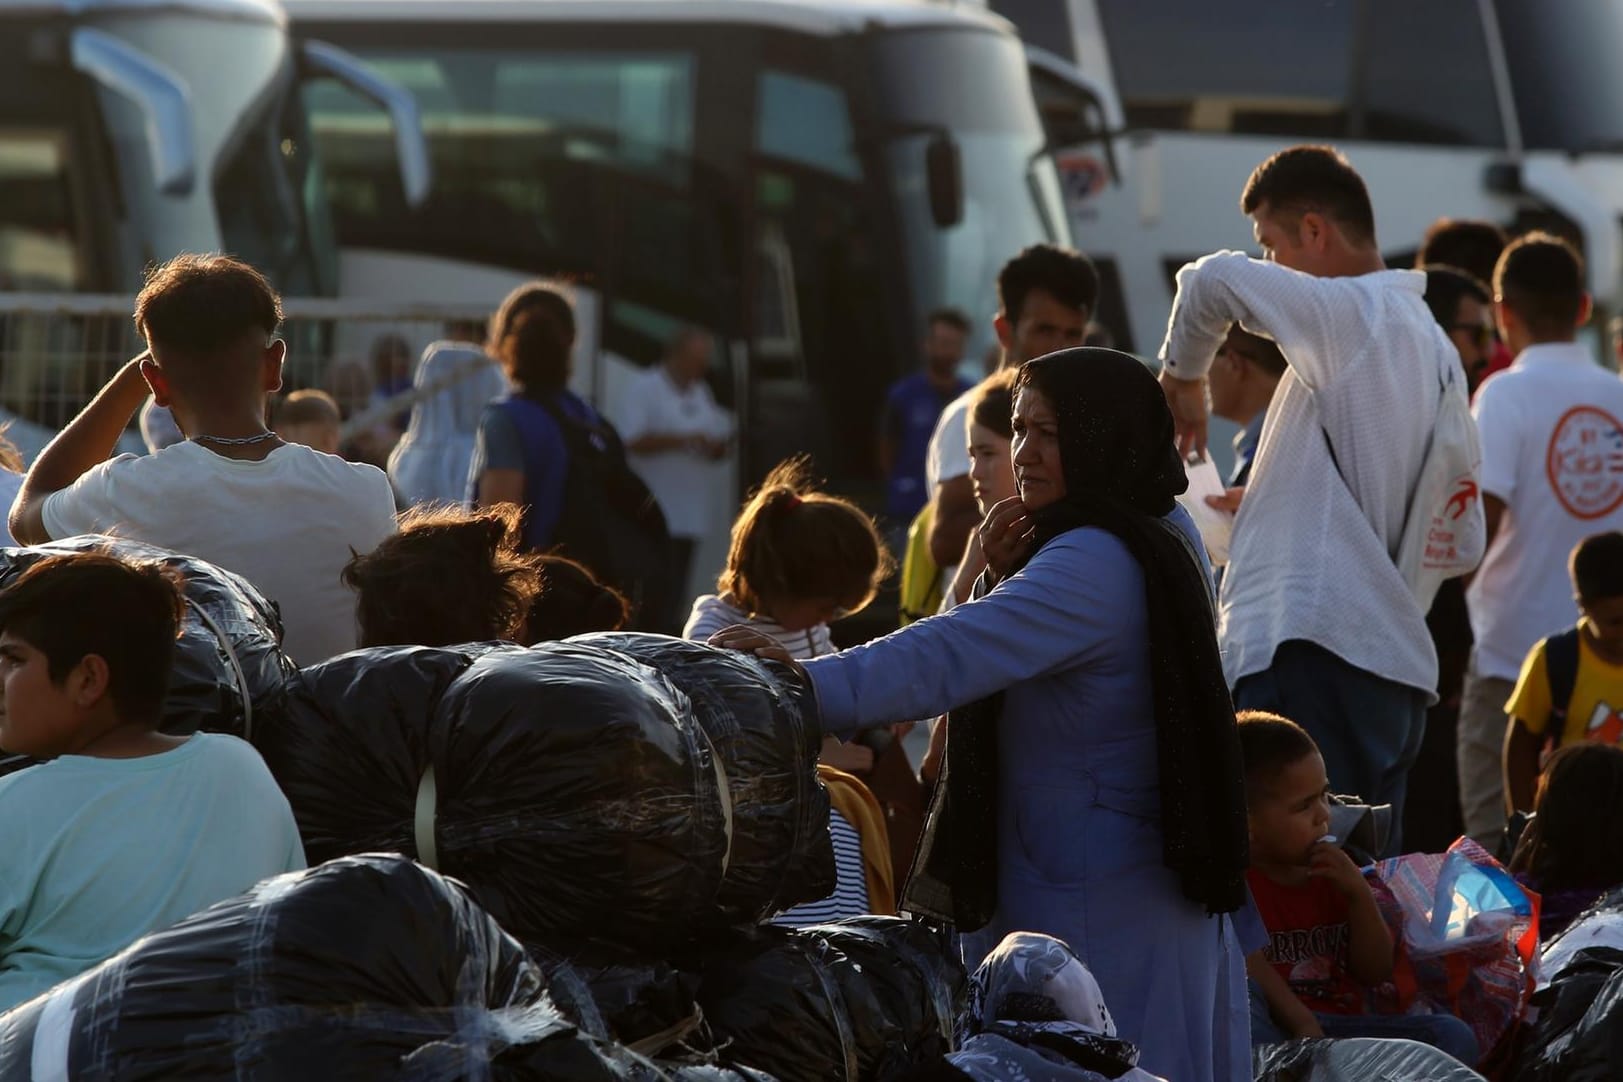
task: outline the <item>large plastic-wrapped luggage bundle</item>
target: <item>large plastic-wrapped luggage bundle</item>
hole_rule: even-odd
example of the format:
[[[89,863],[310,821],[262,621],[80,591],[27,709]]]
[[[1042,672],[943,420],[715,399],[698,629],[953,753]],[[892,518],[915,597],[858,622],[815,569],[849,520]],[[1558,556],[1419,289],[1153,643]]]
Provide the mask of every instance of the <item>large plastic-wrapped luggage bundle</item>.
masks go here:
[[[760,1079],[759,1075],[668,1072],[641,1057],[580,1032],[559,1015],[526,953],[456,884],[401,857],[372,855],[338,860],[312,870],[278,877],[139,942],[80,977],[0,1017],[0,1077],[142,1082],[182,1078],[241,1082],[298,1078],[341,1080],[569,1080]]]
[[[723,764],[732,805],[732,840],[726,876],[715,903],[721,916],[736,923],[755,923],[796,902],[823,897],[834,889],[828,794],[818,781],[815,766],[822,736],[800,683],[779,667],[743,653],[661,635],[630,633],[608,633],[576,637],[572,642],[616,651],[658,669],[690,702],[693,715]]]
[[[135,541],[90,534],[32,547],[0,549],[0,588],[4,588],[37,562],[49,556],[99,550],[124,558],[160,562],[181,572],[185,581],[186,614],[177,645],[164,708],[162,730],[167,733],[184,736],[202,729],[251,738],[256,725],[264,724],[294,667],[280,649],[282,627],[276,607],[243,578],[207,562]],[[32,760],[0,753],[0,775],[32,764]]]
[[[954,1022],[965,994],[966,976],[946,937],[916,922],[890,917],[865,917],[792,931],[765,927],[708,965],[698,997],[723,1061],[764,1069],[785,1082],[880,1082],[951,1052]]]
[[[1517,1082],[1562,1082],[1569,1079],[1585,1081],[1623,1078],[1623,888],[1604,895],[1544,949],[1541,961],[1545,983],[1532,997],[1535,1019],[1523,1038],[1513,1077]]]
[[[1410,1040],[1366,1038],[1325,1039],[1320,1038],[1262,1046],[1253,1051],[1254,1082],[1428,1082],[1482,1082],[1483,1076],[1436,1048]]]
[[[359,651],[307,669],[289,684],[281,722],[256,740],[292,805],[312,861],[376,848],[403,852],[458,877],[504,927],[525,942],[574,949],[607,942],[659,957],[674,945],[738,920],[740,913],[779,908],[825,894],[833,879],[828,835],[806,839],[803,853],[781,853],[779,866],[799,871],[748,888],[731,884],[730,840],[737,836],[733,780],[747,793],[749,771],[726,765],[696,720],[688,699],[656,670],[612,649],[575,643],[547,643],[533,648],[488,644],[446,649],[404,647]],[[804,770],[814,772],[815,753],[809,752]]]

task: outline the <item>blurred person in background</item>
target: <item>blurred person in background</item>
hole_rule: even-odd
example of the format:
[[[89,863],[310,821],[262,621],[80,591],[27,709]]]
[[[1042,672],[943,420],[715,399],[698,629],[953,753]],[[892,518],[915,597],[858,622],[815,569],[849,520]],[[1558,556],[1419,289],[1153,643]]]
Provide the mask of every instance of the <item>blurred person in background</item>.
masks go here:
[[[880,469],[886,480],[886,515],[892,530],[906,527],[930,499],[926,463],[930,440],[943,409],[971,386],[957,375],[971,327],[968,317],[956,309],[945,308],[930,313],[922,346],[924,366],[894,383],[888,391],[882,417],[879,444]],[[899,547],[893,535],[891,547]]]
[[[285,443],[302,445],[325,454],[337,455],[339,450],[341,419],[337,403],[324,392],[312,389],[303,389],[292,393],[277,406],[274,412],[273,429]]]
[[[389,456],[387,471],[406,505],[430,504],[459,505],[466,501],[468,475],[481,416],[486,406],[509,391],[508,383],[498,364],[476,343],[460,340],[441,340],[426,346],[412,383],[421,396],[412,405],[406,431]]]
[[[1505,231],[1492,221],[1445,218],[1437,219],[1428,229],[1416,254],[1415,266],[1423,270],[1438,266],[1454,267],[1484,286],[1492,281],[1496,264],[1510,240]],[[1489,376],[1510,366],[1514,357],[1503,343],[1496,338],[1488,345],[1486,363],[1480,371],[1467,370],[1473,389]]]
[[[728,514],[728,507],[718,506],[721,487],[715,482],[715,464],[726,456],[734,428],[732,416],[717,404],[706,377],[715,349],[715,339],[701,328],[688,327],[674,335],[661,362],[639,373],[626,387],[614,411],[614,420],[626,445],[629,465],[646,483],[663,509],[671,536],[671,608],[654,623],[662,630],[677,634],[687,613],[691,564],[698,543]]]
[[[1216,354],[1208,376],[1212,414],[1241,426],[1233,442],[1235,461],[1226,484],[1231,488],[1244,488],[1249,481],[1270,403],[1288,365],[1277,344],[1266,338],[1247,332],[1237,324],[1232,324]]]

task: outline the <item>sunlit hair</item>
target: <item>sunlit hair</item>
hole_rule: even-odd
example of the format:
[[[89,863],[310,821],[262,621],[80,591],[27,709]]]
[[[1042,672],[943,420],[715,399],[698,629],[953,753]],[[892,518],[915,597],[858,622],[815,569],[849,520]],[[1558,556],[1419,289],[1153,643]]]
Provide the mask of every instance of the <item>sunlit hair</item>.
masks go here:
[[[500,362],[512,382],[521,389],[533,392],[548,392],[562,389],[568,382],[576,329],[574,312],[568,297],[556,287],[540,281],[533,281],[515,289],[503,300],[490,321],[487,351]]]
[[[537,563],[522,551],[519,507],[500,503],[471,512],[459,508],[427,506],[410,510],[401,517],[399,531],[368,553],[354,557],[342,572],[343,581],[355,591],[362,646],[409,645],[439,646],[498,639],[519,640],[531,605],[542,585]]]
[[[1004,368],[986,378],[973,389],[969,405],[970,418],[973,423],[989,430],[1008,440],[1012,440],[1012,422],[1014,387],[1019,370],[1015,368]]]
[[[1238,712],[1236,719],[1244,771],[1245,788],[1249,797],[1266,792],[1285,770],[1319,751],[1317,746],[1305,729],[1280,715],[1262,711],[1250,710]]]
[[[614,588],[602,582],[584,565],[561,555],[550,554],[531,557],[540,574],[541,588],[527,615],[524,642],[531,643],[560,640],[583,634],[621,630],[630,620],[631,607],[627,598]]]
[[[717,591],[751,612],[770,616],[776,606],[803,600],[825,600],[850,614],[868,605],[893,569],[893,560],[870,516],[848,500],[815,490],[808,459],[797,456],[777,465],[747,501],[732,528],[727,564],[718,580]]]

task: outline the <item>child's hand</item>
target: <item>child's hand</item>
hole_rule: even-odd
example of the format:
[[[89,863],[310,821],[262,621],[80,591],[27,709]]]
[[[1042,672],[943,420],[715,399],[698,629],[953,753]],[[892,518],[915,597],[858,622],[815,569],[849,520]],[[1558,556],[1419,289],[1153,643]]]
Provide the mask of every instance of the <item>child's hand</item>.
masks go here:
[[[1309,875],[1329,880],[1336,889],[1345,896],[1351,897],[1360,892],[1368,892],[1368,887],[1358,867],[1346,853],[1336,843],[1322,841],[1315,844],[1310,851]]]

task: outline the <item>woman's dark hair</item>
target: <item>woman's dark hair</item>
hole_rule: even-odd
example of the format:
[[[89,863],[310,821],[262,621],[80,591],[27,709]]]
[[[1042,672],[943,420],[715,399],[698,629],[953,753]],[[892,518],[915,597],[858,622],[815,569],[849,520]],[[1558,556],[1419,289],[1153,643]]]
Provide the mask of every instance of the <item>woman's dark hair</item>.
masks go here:
[[[534,561],[522,552],[519,507],[499,504],[471,512],[449,507],[418,507],[402,516],[399,531],[366,554],[353,557],[342,573],[343,582],[356,591],[361,646],[407,645],[440,646],[497,639],[518,639],[541,579]]]
[[[1586,740],[1559,748],[1547,763],[1540,784],[1534,816],[1526,828],[1511,859],[1510,871],[1529,875],[1539,890],[1549,891],[1578,888],[1609,888],[1623,883],[1623,747]]]
[[[969,406],[971,421],[998,434],[1005,439],[1012,439],[1012,421],[1014,386],[1019,369],[1004,368],[988,377],[974,388]]]
[[[1592,603],[1623,597],[1623,532],[1609,531],[1587,537],[1574,548],[1569,560],[1569,570],[1577,596],[1585,602]]]
[[[121,722],[158,727],[185,609],[180,574],[155,562],[124,560],[100,551],[50,556],[33,565],[0,594],[0,629],[46,655],[49,679],[59,686],[86,656],[98,655],[108,668],[108,693]]]
[[[1247,710],[1236,714],[1236,720],[1248,796],[1264,791],[1277,779],[1281,772],[1318,751],[1317,746],[1310,735],[1299,725],[1279,715],[1263,711]]]
[[[893,569],[893,560],[872,519],[852,502],[814,489],[806,457],[795,457],[778,464],[746,503],[732,528],[728,562],[717,582],[717,591],[750,612],[769,615],[777,604],[804,599],[828,600],[851,614],[866,606]]]
[[[622,630],[630,618],[630,604],[622,594],[600,581],[583,564],[559,555],[540,555],[530,557],[540,576],[541,587],[526,616],[524,642],[531,643],[559,640],[582,634]]]
[[[487,351],[500,362],[512,382],[523,391],[550,392],[560,390],[568,383],[576,331],[574,312],[569,299],[557,289],[537,280],[516,288],[503,301],[491,319]]]

